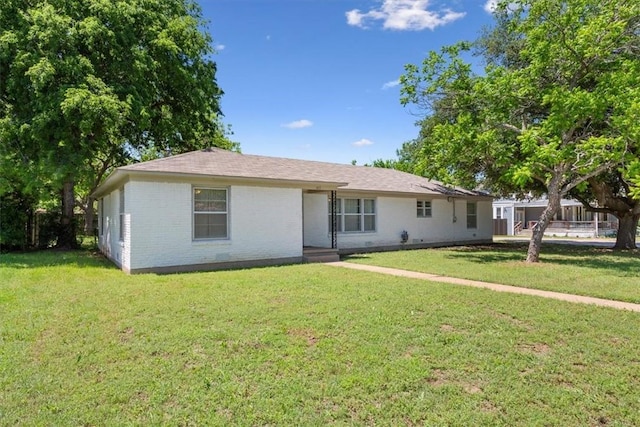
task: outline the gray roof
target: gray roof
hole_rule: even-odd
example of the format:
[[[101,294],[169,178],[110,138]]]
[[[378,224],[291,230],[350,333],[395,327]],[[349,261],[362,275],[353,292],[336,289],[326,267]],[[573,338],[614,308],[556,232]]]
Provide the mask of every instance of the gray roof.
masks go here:
[[[335,187],[339,190],[348,190],[369,192],[408,193],[412,194],[458,196],[489,196],[485,193],[444,186],[442,183],[407,173],[391,169],[272,157],[243,154],[216,148],[210,148],[204,150],[196,151],[118,168],[116,174],[144,173],[194,175],[239,179],[262,180],[274,182],[324,183]]]

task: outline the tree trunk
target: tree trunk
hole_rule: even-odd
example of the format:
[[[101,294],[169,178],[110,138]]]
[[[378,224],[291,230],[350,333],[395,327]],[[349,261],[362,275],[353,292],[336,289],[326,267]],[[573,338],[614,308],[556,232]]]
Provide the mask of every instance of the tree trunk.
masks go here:
[[[554,189],[552,185],[549,186],[548,202],[539,219],[532,230],[532,235],[528,249],[526,262],[535,263],[539,261],[539,256],[542,244],[542,240],[546,229],[557,212],[560,207],[562,195],[559,191],[553,191]]]
[[[26,230],[25,241],[24,245],[23,250],[25,250],[29,247],[37,246],[38,244],[37,240],[34,237],[34,227],[37,227],[36,220],[36,216],[33,208],[29,206],[26,210],[27,219],[26,226]]]
[[[70,180],[63,182],[62,197],[62,214],[56,247],[62,249],[72,249],[78,247],[76,236],[76,231],[74,215],[75,200],[74,187],[75,183]]]
[[[635,214],[631,212],[628,212],[623,215],[618,216],[619,221],[616,241],[614,249],[619,250],[623,250],[636,249],[636,232],[639,220],[640,220],[640,214]]]
[[[90,236],[94,236],[95,232],[93,225],[94,223],[94,218],[95,214],[94,207],[94,201],[91,197],[87,197],[86,207],[84,213],[84,231],[85,235]]]

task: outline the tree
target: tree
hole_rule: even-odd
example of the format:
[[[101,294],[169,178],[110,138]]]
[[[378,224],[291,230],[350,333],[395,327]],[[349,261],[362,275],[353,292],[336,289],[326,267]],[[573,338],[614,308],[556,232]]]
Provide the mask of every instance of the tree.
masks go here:
[[[402,79],[402,103],[420,105],[430,115],[423,121],[421,155],[429,159],[428,171],[437,178],[451,183],[482,184],[500,194],[531,191],[547,193],[549,202],[534,228],[527,256],[529,263],[538,261],[544,231],[560,207],[560,200],[572,190],[587,185],[588,181],[606,172],[616,170],[633,156],[630,147],[637,143],[627,127],[634,126],[632,113],[637,102],[627,88],[640,86],[636,52],[639,34],[637,23],[640,7],[636,2],[581,0],[522,0],[500,4],[496,14],[503,40],[510,48],[500,52],[485,44],[489,64],[484,75],[475,75],[460,55],[472,48],[468,42],[446,47],[439,53],[432,51],[420,66],[408,65]]]
[[[588,210],[613,215],[618,218],[618,227],[614,249],[625,250],[636,248],[636,236],[638,224],[640,217],[640,197],[632,196],[632,186],[618,169],[589,179],[587,187],[572,189],[570,195],[581,202]]]
[[[237,151],[240,149],[239,143],[233,142],[230,138],[233,133],[229,125],[225,126],[219,116],[214,132],[211,136],[202,137],[197,146],[189,145],[178,147],[165,147],[152,143],[137,147],[127,146],[125,151],[120,150],[109,153],[98,153],[94,158],[86,160],[86,174],[81,187],[77,189],[76,206],[84,213],[84,231],[86,235],[90,235],[95,231],[93,228],[95,211],[94,207],[95,201],[91,195],[108,174],[116,167],[134,162],[151,160],[174,154],[178,154],[196,148],[215,146]]]
[[[177,152],[200,148],[219,142],[219,100],[222,93],[215,80],[216,64],[210,57],[213,53],[211,36],[202,30],[204,24],[199,7],[193,0],[132,0],[116,2],[105,0],[5,0],[0,8],[0,157],[3,166],[18,171],[29,181],[47,182],[59,191],[62,209],[58,247],[71,247],[76,244],[73,210],[76,205],[76,188],[83,188],[87,193],[107,171],[130,158],[133,152],[151,147],[164,152]]]

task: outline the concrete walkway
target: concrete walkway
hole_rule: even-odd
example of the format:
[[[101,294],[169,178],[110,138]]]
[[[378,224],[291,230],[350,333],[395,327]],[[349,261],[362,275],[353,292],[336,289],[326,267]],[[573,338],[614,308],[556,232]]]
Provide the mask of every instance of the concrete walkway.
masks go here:
[[[492,283],[455,278],[433,274],[409,271],[405,270],[383,267],[343,262],[331,262],[325,264],[332,266],[367,271],[396,276],[467,286],[489,289],[494,291],[537,296],[577,303],[590,304],[600,306],[632,311],[636,312],[640,312],[640,304],[617,301],[591,297],[548,291]]]

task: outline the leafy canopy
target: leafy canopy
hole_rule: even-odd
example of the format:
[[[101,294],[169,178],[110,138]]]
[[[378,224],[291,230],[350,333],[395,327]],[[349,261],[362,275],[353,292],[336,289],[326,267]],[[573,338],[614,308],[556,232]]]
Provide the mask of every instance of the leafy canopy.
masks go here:
[[[470,186],[483,185],[499,193],[510,194],[522,191],[548,192],[552,178],[556,177],[563,194],[592,176],[607,169],[635,164],[629,146],[637,145],[638,127],[637,119],[640,81],[638,70],[638,19],[640,8],[637,2],[581,0],[523,0],[499,4],[496,14],[496,28],[487,31],[474,45],[464,42],[443,48],[441,52],[431,52],[421,65],[409,64],[401,80],[403,105],[413,104],[422,108],[425,114],[417,143],[421,151],[421,173],[448,182]],[[487,62],[484,74],[475,74],[470,64],[463,59],[463,54],[474,48]]]
[[[423,174],[450,183],[473,187],[481,185],[499,195],[546,193],[549,202],[533,229],[527,260],[537,262],[544,231],[560,207],[560,200],[570,192],[583,190],[594,177],[618,171],[631,182],[639,185],[638,146],[639,124],[637,119],[640,82],[640,3],[636,1],[596,0],[519,0],[498,3],[495,29],[487,31],[477,44],[487,63],[484,74],[475,74],[462,55],[472,49],[471,44],[463,42],[430,53],[420,66],[410,64],[401,78],[401,102],[405,105],[414,104],[426,110],[418,142],[421,162],[416,169]]]
[[[32,0],[4,0],[0,6],[0,154],[0,165],[7,175],[20,175],[26,193],[42,193],[47,187],[57,191],[79,185],[90,190],[110,168],[123,164],[139,152],[154,153],[180,152],[215,145],[234,148],[221,127],[219,101],[222,93],[215,79],[216,72],[211,37],[206,31],[200,8],[193,0]],[[0,192],[9,190],[14,180],[0,178]]]

